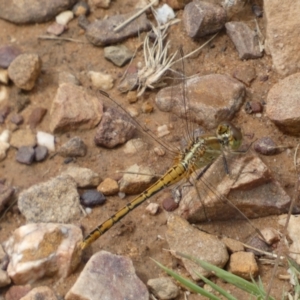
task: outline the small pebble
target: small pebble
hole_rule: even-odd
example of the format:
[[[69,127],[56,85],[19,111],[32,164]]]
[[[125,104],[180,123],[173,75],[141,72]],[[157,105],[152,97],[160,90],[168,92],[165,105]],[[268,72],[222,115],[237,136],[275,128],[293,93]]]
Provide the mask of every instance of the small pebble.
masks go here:
[[[263,82],[267,81],[269,78],[269,76],[267,75],[264,75],[260,76],[259,80]]]
[[[63,25],[67,25],[74,17],[74,15],[72,11],[65,11],[63,12],[62,12],[58,15],[56,17],[56,22],[59,24]]]
[[[267,227],[269,228],[264,228],[260,231],[264,238],[264,240],[268,245],[272,245],[280,241],[280,235],[278,231],[273,228]],[[258,237],[262,239],[262,237],[258,236]]]
[[[41,122],[47,111],[48,110],[42,107],[38,107],[33,109],[28,119],[28,123],[30,126],[30,128],[36,128],[39,123]]]
[[[68,164],[74,161],[74,158],[72,157],[68,157],[64,160],[64,164]]]
[[[137,102],[138,98],[137,97],[137,92],[135,91],[130,91],[128,92],[126,97],[129,103],[133,103]]]
[[[250,101],[245,103],[245,109],[246,113],[250,114],[254,113],[258,113],[262,112],[263,107],[260,102]]]
[[[55,140],[53,135],[45,132],[39,131],[37,133],[37,144],[40,146],[45,146],[50,151],[55,151]]]
[[[157,136],[160,138],[169,134],[170,132],[167,125],[161,125],[163,126],[159,126],[157,129],[157,134],[158,132]]]
[[[6,85],[8,84],[9,80],[8,71],[5,69],[1,69],[0,67],[0,83],[2,83]]]
[[[97,188],[98,191],[102,193],[106,196],[114,195],[118,193],[119,192],[119,188],[118,183],[114,180],[110,178],[106,178]]]
[[[44,146],[38,146],[34,149],[35,151],[35,161],[39,162],[44,160],[46,157],[48,153],[48,149]]]
[[[81,204],[87,207],[93,207],[104,203],[106,200],[105,196],[100,192],[96,190],[87,190],[80,196]]]
[[[162,147],[155,147],[154,150],[155,154],[159,156],[164,156],[166,152],[165,151]]]
[[[14,114],[10,117],[10,121],[15,124],[18,125],[22,124],[24,120],[23,116],[19,114]]]
[[[146,207],[146,211],[148,212],[152,215],[158,214],[157,213],[159,209],[159,205],[156,203],[151,203]]]
[[[269,137],[263,137],[255,142],[253,147],[255,151],[261,154],[266,155],[273,155],[277,153],[279,149],[278,148],[274,141]]]
[[[10,64],[17,56],[21,54],[21,51],[17,48],[13,46],[5,45],[0,47],[0,67],[6,69],[8,68]]]
[[[113,63],[118,66],[121,67],[123,66],[130,61],[134,54],[131,50],[130,50],[124,45],[119,45],[115,46],[109,46],[104,48],[104,56],[105,58]]]
[[[0,109],[0,116],[2,116],[5,120],[6,118],[9,114],[11,110],[11,107],[7,105],[6,105]]]
[[[87,214],[91,214],[92,212],[92,208],[87,207],[86,206],[85,211]]]
[[[252,7],[252,11],[256,17],[261,18],[263,16],[263,12],[260,6],[259,6],[255,4],[253,4]]]
[[[156,19],[161,25],[166,23],[170,20],[174,19],[175,18],[175,14],[173,10],[169,5],[165,4],[163,4],[160,8],[156,9],[155,19],[156,17]]]
[[[248,241],[247,240],[246,244],[255,248],[263,251],[268,252],[270,251],[270,248],[268,244],[259,237],[257,235],[253,237]],[[264,255],[260,252],[252,249],[248,249],[247,247],[246,252],[250,252],[255,253],[253,254],[257,256],[261,256]]]
[[[8,90],[6,86],[0,86],[0,102],[4,101],[4,100],[8,99]]]
[[[0,135],[0,141],[4,142],[9,143],[11,134],[9,130],[7,129],[5,129]]]
[[[56,22],[54,22],[54,23],[50,25],[47,29],[47,33],[57,36],[61,35],[61,34],[67,30],[67,27],[65,25],[59,24]]]
[[[20,163],[29,165],[33,162],[35,154],[34,148],[32,147],[27,146],[23,146],[19,148],[16,155],[16,160]]]
[[[174,211],[177,207],[178,209],[178,203],[175,202],[173,198],[168,197],[163,200],[162,205],[165,210],[171,212],[169,211]]]
[[[76,3],[72,10],[75,16],[77,17],[81,15],[88,15],[90,11],[90,9],[87,3],[83,1],[78,1],[80,2]]]
[[[106,74],[99,72],[90,71],[89,73],[88,71],[88,76],[89,76],[94,87],[99,88],[106,91],[112,89],[113,85],[113,81],[114,81],[112,76],[108,74]]]
[[[80,137],[76,136],[77,137],[74,137],[62,145],[58,151],[56,152],[60,155],[64,157],[82,157],[86,155],[87,151],[87,147],[83,141]]]
[[[122,192],[119,192],[118,194],[119,198],[124,199],[126,196],[126,194]]]
[[[138,116],[139,114],[138,110],[134,107],[130,107],[126,109],[130,116],[134,118]]]
[[[145,113],[150,113],[152,112],[154,108],[153,107],[149,102],[146,102],[142,104],[142,112]]]

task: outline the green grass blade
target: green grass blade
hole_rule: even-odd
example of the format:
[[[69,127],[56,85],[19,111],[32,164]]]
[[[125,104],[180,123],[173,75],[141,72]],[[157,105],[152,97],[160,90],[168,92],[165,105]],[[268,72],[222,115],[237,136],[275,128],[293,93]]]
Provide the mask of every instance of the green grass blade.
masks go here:
[[[183,277],[172,270],[169,269],[158,262],[156,260],[152,259],[155,263],[167,273],[179,282],[189,289],[194,292],[202,295],[212,300],[221,300],[218,297],[208,292],[191,281]]]

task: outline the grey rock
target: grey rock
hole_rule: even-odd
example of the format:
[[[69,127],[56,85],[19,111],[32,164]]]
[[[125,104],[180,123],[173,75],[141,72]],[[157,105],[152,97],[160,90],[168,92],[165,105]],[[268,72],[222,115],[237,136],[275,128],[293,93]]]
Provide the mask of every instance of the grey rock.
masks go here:
[[[185,220],[175,215],[171,215],[168,220],[168,228],[166,234],[166,238],[170,249],[177,252],[186,253],[199,259],[204,260],[221,268],[225,265],[229,258],[229,256],[225,244],[216,237],[201,231],[193,227]],[[194,280],[198,280],[199,279],[195,272],[195,271],[205,276],[211,275],[211,272],[205,270],[189,260],[175,255],[177,257],[181,259],[186,269]]]
[[[17,58],[13,60],[8,69],[9,78],[11,79],[18,88],[28,91],[32,90],[35,84],[35,82],[39,75],[41,70],[42,64],[41,60],[37,54],[25,53],[27,54],[20,54]]]
[[[85,15],[80,15],[78,18],[78,26],[85,30],[87,30],[88,27],[91,23],[86,17]]]
[[[30,165],[34,160],[35,152],[33,147],[27,146],[21,146],[20,148],[19,146],[16,156],[16,160],[20,163]]]
[[[235,46],[238,52],[240,59],[253,59],[262,57],[263,55],[259,48],[258,36],[243,22],[229,22],[225,24],[227,34],[231,39]]]
[[[161,277],[157,278],[148,280],[147,284],[150,288],[152,293],[157,297],[160,299],[173,299],[177,297],[179,293],[179,289],[169,277]]]
[[[137,88],[138,86],[138,70],[136,66],[130,65],[127,70],[126,74],[122,81],[120,82],[118,86],[118,90],[122,93],[127,93],[125,92],[131,91]]]
[[[10,121],[15,124],[18,125],[22,124],[24,120],[23,116],[19,114],[14,114],[10,117]]]
[[[187,34],[192,38],[199,38],[204,36],[210,34],[217,32],[223,28],[225,24],[226,20],[226,12],[223,7],[217,5],[212,3],[198,0],[194,0],[194,1],[186,5],[184,9],[183,20]]]
[[[75,4],[78,0],[58,0],[54,1],[40,0],[30,0],[18,2],[9,1],[9,2],[2,0],[0,3],[0,18],[16,24],[35,23],[40,23],[49,21],[61,12],[68,9]]]
[[[245,86],[238,81],[227,75],[211,74],[212,75],[196,76],[186,81],[186,94],[184,95],[182,88],[182,84],[160,90],[155,99],[157,105],[159,109],[165,112],[171,112],[182,118],[188,117],[189,121],[195,122],[209,129],[216,128],[220,122],[225,120],[229,121],[234,117],[235,113],[239,110],[243,103],[245,94]],[[187,105],[186,110],[183,104]],[[186,101],[184,101],[184,96],[186,97]]]
[[[255,16],[259,18],[263,17],[263,12],[262,8],[258,5],[257,4],[253,4],[251,8],[252,8],[252,11]]]
[[[100,192],[96,190],[87,190],[80,196],[81,204],[85,206],[86,207],[93,207],[105,203],[106,199],[104,195]]]
[[[63,144],[57,152],[60,155],[64,157],[82,157],[86,155],[87,151],[87,147],[84,142],[80,137],[77,136],[70,139],[70,140]]]
[[[105,47],[104,50],[104,57],[110,61],[111,61],[116,65],[120,67],[124,66],[127,63],[127,61],[128,63],[133,56],[135,54],[124,45],[119,45],[117,46],[113,46]]]
[[[8,202],[11,198],[14,192],[14,189],[11,187],[1,183],[0,186],[0,212],[2,211]]]
[[[98,125],[94,139],[95,144],[98,146],[102,146],[108,148],[112,148],[118,145],[123,144],[134,136],[135,131],[135,127],[129,118],[129,117],[121,113],[117,109],[109,108],[103,115],[102,119],[99,125]]]
[[[77,185],[73,178],[67,175],[61,175],[43,183],[37,184],[22,192],[20,194],[18,198],[18,205],[19,209],[29,223],[32,222],[51,222],[68,223],[74,218],[80,216],[81,212],[79,202],[79,195],[77,191]]]
[[[256,101],[248,101],[250,102],[246,102],[245,107],[245,109],[246,113],[250,114],[257,113],[261,113],[263,111],[263,107],[261,103]]]
[[[291,200],[289,196],[276,180],[272,178],[271,172],[263,162],[257,157],[250,154],[243,153],[239,155],[235,153],[230,154],[227,152],[226,156],[230,177],[226,172],[222,156],[209,168],[197,182],[197,187],[199,195],[194,187],[185,186],[182,192],[182,197],[179,207],[175,213],[183,217],[191,222],[198,222],[210,220],[219,220],[244,219],[242,215],[237,212],[236,208],[243,212],[249,218],[255,218],[283,213],[287,211]],[[214,189],[208,188],[213,186]]]
[[[117,32],[114,32],[114,28],[121,24],[133,15],[136,11],[133,11],[127,14],[114,15],[104,20],[97,20],[87,26],[86,33],[86,37],[93,45],[98,46],[104,46],[117,43],[122,41],[130,37],[137,36],[141,32],[147,31],[151,29],[151,24],[147,19],[146,14],[143,14],[136,19],[121,30]]]
[[[270,89],[267,97],[266,112],[267,115],[272,122],[280,128],[283,132],[299,136],[300,134],[300,112],[299,108],[300,96],[300,73],[296,73],[285,78],[277,83]]]
[[[62,83],[59,87],[53,101],[50,113],[51,117],[50,124],[50,130],[53,132],[61,132],[79,129],[84,130],[94,128],[98,124],[101,119],[103,111],[103,106],[97,97],[88,94],[83,87],[78,86],[68,83]]]
[[[39,162],[44,160],[47,156],[48,152],[48,148],[44,146],[38,146],[34,149],[35,151],[35,161]]]
[[[263,137],[256,141],[255,142],[253,146],[254,150],[258,153],[265,155],[273,155],[279,152],[280,149],[278,147],[274,141],[269,137]]]
[[[22,53],[20,49],[14,46],[6,45],[0,47],[0,67],[6,69],[8,68],[10,64],[16,57]],[[4,0],[3,2],[5,2]]]
[[[132,262],[129,257],[120,256],[111,254],[105,251],[99,251],[90,258],[74,285],[68,292],[65,297],[66,300],[77,299],[92,299],[96,300],[107,299],[148,300],[149,296],[147,288],[143,283],[136,275]],[[88,284],[89,288],[86,288]]]
[[[84,1],[79,1],[79,2],[75,4],[72,10],[75,16],[77,17],[81,15],[88,15],[90,12],[90,8],[88,4]]]

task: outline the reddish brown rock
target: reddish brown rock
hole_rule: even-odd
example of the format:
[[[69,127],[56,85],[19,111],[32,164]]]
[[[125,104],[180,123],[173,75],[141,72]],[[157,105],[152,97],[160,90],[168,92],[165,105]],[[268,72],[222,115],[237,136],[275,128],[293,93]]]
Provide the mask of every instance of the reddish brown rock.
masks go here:
[[[34,109],[33,109],[28,119],[28,123],[30,126],[30,128],[36,128],[37,125],[41,122],[47,111],[48,110],[42,107],[38,107]]]

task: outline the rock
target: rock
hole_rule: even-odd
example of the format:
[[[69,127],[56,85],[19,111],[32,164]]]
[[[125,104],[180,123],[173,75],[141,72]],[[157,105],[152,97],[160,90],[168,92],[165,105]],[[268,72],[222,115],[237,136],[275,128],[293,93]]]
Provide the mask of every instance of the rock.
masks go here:
[[[278,147],[273,140],[269,137],[264,137],[255,141],[253,147],[256,152],[265,155],[273,155],[279,152],[280,149]]]
[[[64,83],[69,83],[75,85],[80,85],[80,83],[78,79],[72,74],[68,72],[64,71],[63,72],[59,72],[58,81],[59,85],[62,85]]]
[[[104,90],[109,90],[113,88],[113,77],[109,74],[107,74],[100,72],[89,71],[88,74],[94,87]]]
[[[68,10],[69,11],[64,11],[57,15],[55,19],[58,24],[65,26],[74,18],[74,15],[72,11]]]
[[[165,210],[169,212],[173,211],[178,208],[179,204],[175,201],[174,200],[173,198],[169,197],[168,197],[163,200],[162,205]]]
[[[127,142],[126,143],[123,148],[124,153],[127,154],[135,154],[139,153],[143,151],[146,151],[149,145],[142,140],[143,139],[137,138],[136,139],[132,139]]]
[[[102,146],[108,148],[112,148],[116,146],[124,143],[133,137],[136,128],[131,121],[127,115],[121,113],[117,110],[112,108],[108,108],[104,114],[100,123],[97,128],[95,136],[94,141],[97,146]]]
[[[29,165],[32,164],[33,160],[34,160],[35,152],[33,148],[34,147],[26,146],[21,146],[20,148],[19,146],[16,156],[16,161],[18,161],[20,163]]]
[[[80,188],[93,187],[98,186],[101,181],[100,175],[96,173],[91,170],[91,169],[74,166],[69,166],[65,172],[62,174],[66,174],[72,177]]]
[[[61,35],[61,34],[67,30],[67,26],[59,24],[56,22],[52,23],[47,29],[47,33],[57,36]]]
[[[118,86],[118,90],[122,93],[125,93],[132,90],[136,89],[138,86],[138,68],[135,66],[130,65],[127,69],[126,75],[125,76]]]
[[[275,69],[279,74],[286,76],[300,71],[299,61],[300,59],[300,38],[298,29],[299,27],[299,21],[298,17],[300,12],[300,7],[299,3],[292,0],[288,0],[283,3],[279,0],[266,0],[264,3],[264,12],[266,28],[266,40],[267,48],[272,57],[272,62]]]
[[[47,156],[48,152],[48,148],[44,146],[38,146],[33,150],[35,151],[35,155],[34,157],[35,161],[39,162],[44,160]]]
[[[158,126],[157,129],[157,137],[160,138],[161,138],[169,134],[170,134],[170,132],[168,127],[165,123],[164,125]]]
[[[299,233],[300,219],[299,215],[291,215],[289,221],[287,229],[288,234],[290,238],[293,242],[291,243],[289,247],[289,252],[290,250],[289,256],[295,260],[296,260],[297,264],[300,264],[300,237]],[[282,215],[278,221],[278,222],[281,226],[285,226],[286,222],[287,215]]]
[[[0,211],[1,213],[11,198],[14,193],[14,189],[11,187],[0,183]]]
[[[42,146],[46,147],[49,151],[55,151],[55,137],[51,134],[45,132],[39,131],[37,133],[37,142],[38,146]]]
[[[5,120],[6,118],[9,114],[11,111],[11,107],[8,105],[6,105],[0,109],[0,116],[2,116]]]
[[[8,45],[4,45],[0,47],[0,67],[6,69],[7,69],[13,60],[22,53],[20,49],[14,46]],[[1,13],[0,11],[0,15],[1,17]],[[0,5],[1,7],[1,3]]]
[[[84,1],[79,1],[79,2],[75,4],[72,10],[75,16],[77,17],[81,15],[88,15],[90,12],[90,8],[88,4]]]
[[[266,227],[268,228],[264,228],[261,230],[260,231],[264,238],[264,240],[268,245],[272,245],[278,242],[279,242],[280,238],[280,234],[278,230],[273,229],[275,228]],[[258,236],[258,237],[262,239],[262,237]]]
[[[30,126],[30,128],[36,128],[39,123],[41,122],[47,111],[48,110],[42,107],[36,107],[36,108],[32,110],[31,114],[29,115],[28,122],[27,122]]]
[[[129,91],[126,96],[127,99],[129,103],[132,103],[130,104],[137,102],[138,98],[137,97],[137,91]]]
[[[244,251],[244,247],[242,243],[236,240],[229,238],[226,237],[222,238],[222,241],[226,246],[229,252],[232,253],[242,251]]]
[[[254,254],[250,252],[234,252],[230,257],[229,263],[228,266],[228,271],[234,274],[247,280],[250,280],[258,275],[259,271],[258,266],[256,262]]]
[[[186,113],[188,110],[188,115],[189,121],[193,121],[210,129],[217,127],[220,121],[231,120],[243,104],[245,93],[245,87],[243,84],[227,75],[211,74],[212,75],[199,76],[186,80],[186,96],[188,100],[187,103],[183,99],[182,83],[176,86],[164,88],[158,92],[155,100],[159,109],[165,112],[172,112],[182,118],[186,119]],[[184,107],[185,102],[188,105],[186,109]]]
[[[60,155],[64,157],[83,157],[86,155],[87,151],[87,147],[84,142],[80,137],[77,136],[72,138],[62,145],[60,148],[57,152]]]
[[[233,22],[233,21],[225,24],[227,34],[231,39],[235,46],[239,54],[239,57],[241,60],[246,59],[253,59],[262,57],[263,55],[262,51],[260,51],[258,39],[255,32],[250,29],[245,23],[241,22]]]
[[[148,214],[155,215],[156,215],[159,210],[159,204],[155,203],[151,203],[146,207],[146,211],[150,213]]]
[[[153,108],[154,109],[152,105],[148,102],[144,102],[142,105],[142,109],[141,107],[143,113],[149,113],[153,112]]]
[[[145,13],[140,16],[130,23],[120,31],[116,32],[114,30],[117,26],[121,24],[132,16],[137,11],[131,11],[130,13],[124,14],[115,15],[102,20],[97,20],[88,25],[86,32],[86,37],[93,45],[98,46],[104,46],[118,43],[130,37],[136,36],[142,32],[147,31],[151,29],[151,25],[147,18]]]
[[[32,24],[37,23],[41,23],[49,21],[53,18],[59,13],[73,6],[77,1],[75,0],[61,0],[53,2],[49,2],[46,0],[39,1],[33,0],[28,0],[25,2],[19,2],[21,3],[11,2],[8,3],[4,1],[0,1],[0,18],[16,24],[21,24],[30,23]]]
[[[22,115],[18,114],[14,114],[10,117],[10,121],[13,123],[17,125],[21,125],[23,123],[24,119]]]
[[[125,173],[123,177],[120,181],[119,183],[120,189],[120,191],[130,195],[134,194],[138,194],[142,192],[152,184],[156,179],[156,177],[150,174],[155,173],[148,167],[143,166],[143,167],[136,164],[134,164],[128,168],[124,171]],[[150,175],[145,175],[145,174],[149,174]]]
[[[11,134],[9,130],[7,128],[5,131],[4,129],[0,135],[0,141],[3,142],[9,143]]]
[[[251,248],[247,248],[246,251],[249,252],[253,253],[256,256],[261,256],[263,255],[262,251],[264,252],[271,252],[272,250],[272,248],[264,241],[260,235],[256,234],[256,235],[250,238],[246,243],[248,245],[261,251],[260,251],[255,250]]]
[[[9,149],[10,145],[10,144],[6,142],[0,141],[0,161],[4,160],[6,158],[7,150]]]
[[[300,114],[299,107],[300,95],[299,91],[300,79],[300,73],[296,73],[285,78],[273,85],[273,86],[269,91],[267,98],[266,113],[272,122],[276,125],[283,131],[290,134],[296,135],[300,136]]]
[[[35,134],[29,129],[20,129],[14,132],[13,132],[10,143],[12,147],[19,148],[23,146],[33,147],[37,144]]]
[[[118,46],[113,46],[105,47],[104,50],[104,57],[108,60],[112,62],[116,65],[120,67],[124,66],[127,62],[129,62],[132,57],[133,57],[134,53],[130,50],[124,45],[116,45]]]
[[[28,91],[32,90],[35,84],[35,82],[39,75],[41,70],[42,64],[40,57],[36,54],[28,53],[20,54],[10,65],[8,69],[9,78],[11,79],[18,88]]]
[[[0,270],[0,288],[4,287],[10,284],[11,282],[11,280],[6,271],[5,271],[1,269]]]
[[[272,178],[270,170],[267,167],[259,158],[250,154],[241,154],[239,157],[236,153],[231,155],[232,160],[230,163],[230,155],[227,153],[227,161],[230,177],[226,172],[222,156],[209,168],[197,182],[197,188],[200,194],[199,196],[194,186],[185,186],[182,192],[182,198],[178,209],[175,213],[192,222],[198,222],[210,220],[219,220],[240,219],[244,217],[237,212],[236,208],[241,211],[249,218],[255,218],[287,212],[291,199],[288,195],[276,180]]]
[[[148,280],[147,284],[153,294],[160,299],[173,299],[177,297],[179,293],[179,289],[169,277],[161,277],[157,278]]]
[[[177,252],[186,253],[194,257],[208,262],[221,268],[225,265],[229,258],[225,245],[219,239],[214,236],[198,230],[192,226],[185,220],[175,215],[171,215],[168,220],[168,228],[166,234],[166,238],[170,249]],[[199,279],[195,272],[195,271],[205,276],[209,276],[211,273],[205,270],[189,260],[179,257],[178,258],[182,260],[184,266],[194,280],[198,280]]]
[[[106,178],[103,182],[101,182],[99,186],[97,188],[98,191],[102,193],[106,196],[109,196],[117,194],[119,192],[119,188],[118,183],[114,180],[110,178]]]
[[[204,36],[210,34],[215,33],[222,29],[226,21],[226,12],[222,7],[212,3],[196,0],[186,5],[184,9],[183,19],[184,25],[188,35],[192,38],[196,39]]]
[[[2,83],[6,85],[8,84],[9,80],[8,71],[5,69],[1,69],[0,67],[0,83]]]
[[[91,257],[73,286],[65,296],[65,300],[78,299],[88,299],[101,300],[105,299],[148,300],[149,298],[148,290],[141,280],[136,275],[132,262],[129,257],[120,256],[111,254],[105,251],[99,251]]]
[[[259,5],[253,4],[252,3],[251,9],[252,7],[252,11],[255,16],[259,18],[263,17],[263,13],[262,9]]]
[[[255,113],[261,113],[263,110],[262,104],[260,102],[250,101],[245,103],[245,109],[246,113],[250,114]]]
[[[35,299],[44,300],[56,300],[58,299],[55,294],[53,290],[46,286],[40,286],[35,288],[34,288],[27,294],[21,299],[24,300],[37,300]]]
[[[33,282],[44,277],[55,275],[60,278],[65,278],[73,272],[79,264],[81,260],[81,251],[78,244],[83,240],[81,229],[73,225],[49,223],[38,223],[36,224],[29,224],[22,226],[15,230],[10,238],[4,242],[4,248],[10,258],[10,262],[7,271],[10,277],[15,284],[24,284]]]
[[[80,15],[78,18],[78,26],[82,28],[84,30],[86,30],[90,24],[90,22],[85,15]]]
[[[81,212],[79,202],[79,195],[77,191],[77,185],[72,177],[64,174],[51,179],[46,182],[37,184],[21,192],[18,198],[18,207],[20,211],[25,217],[28,223],[33,222],[35,223],[40,222],[52,222],[67,223],[81,215]]]
[[[62,132],[72,130],[77,130],[90,129],[95,127],[100,121],[102,116],[103,110],[103,106],[101,102],[96,97],[88,95],[83,87],[80,87],[69,83],[65,83],[60,85],[58,89],[55,97],[53,101],[50,113],[51,117],[50,126],[50,130],[53,132]]]
[[[91,5],[97,8],[109,8],[111,0],[90,0]]]
[[[244,83],[245,85],[250,86],[251,82],[256,78],[256,72],[255,68],[252,67],[247,65],[243,65],[233,71],[233,77]]]
[[[175,13],[172,8],[168,5],[167,4],[163,4],[162,6],[156,9],[156,12],[155,17],[158,23],[162,25],[162,24],[166,24],[169,21],[175,18]]]
[[[0,103],[3,102],[3,101],[8,99],[8,91],[7,87],[3,86],[0,86]]]
[[[8,290],[5,295],[5,300],[15,300],[23,298],[32,288],[31,285],[27,284],[29,285],[22,285],[20,286],[16,285],[12,285]]]
[[[81,204],[85,206],[86,207],[93,207],[99,205],[104,204],[106,200],[105,196],[103,194],[96,190],[87,190],[82,194],[80,198],[81,200]]]

